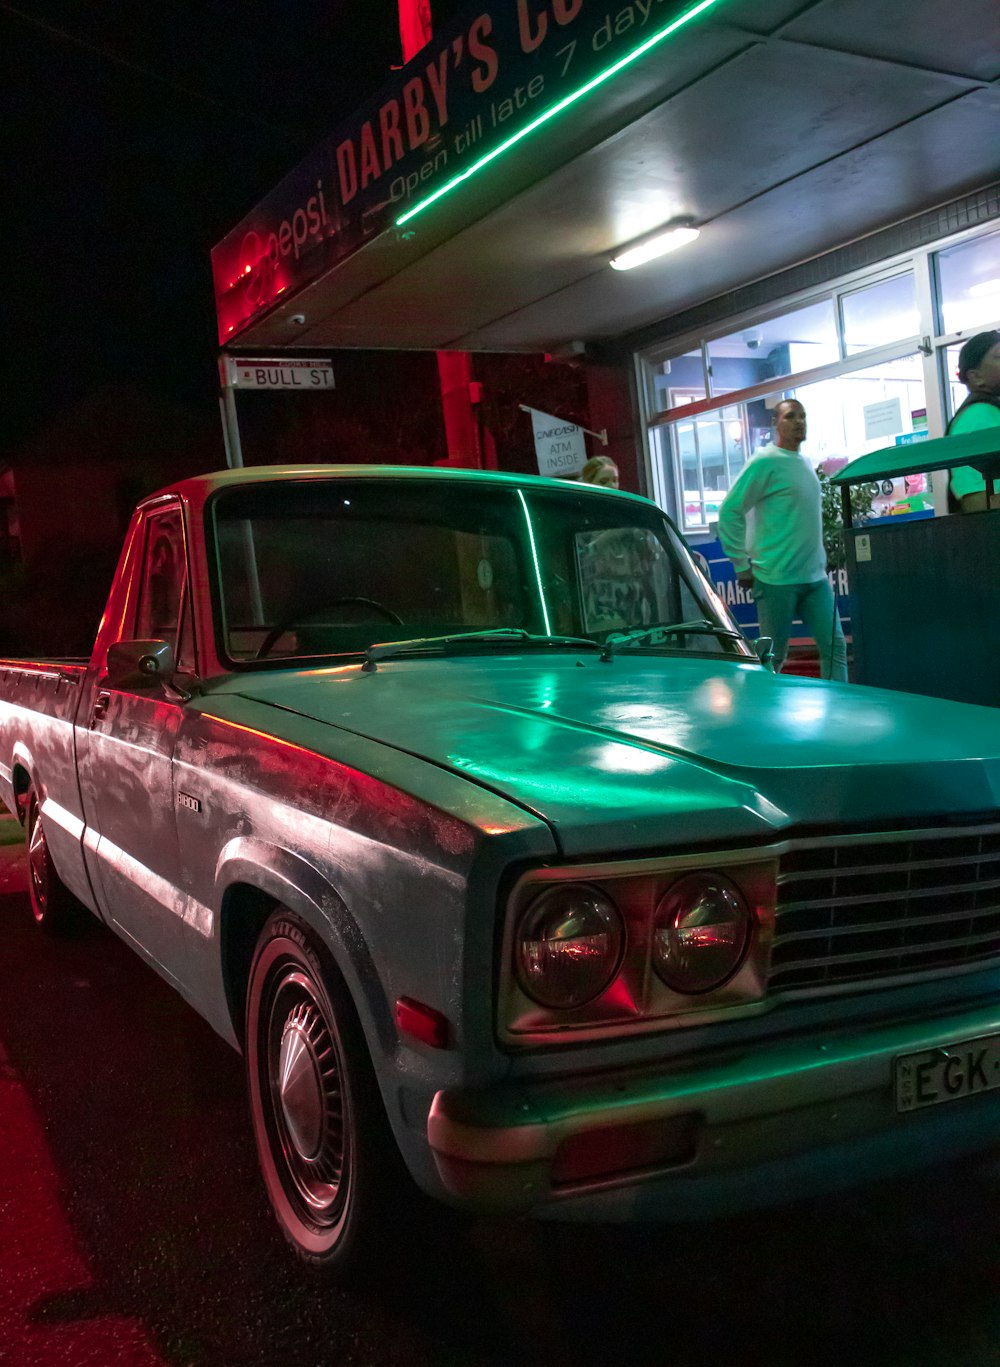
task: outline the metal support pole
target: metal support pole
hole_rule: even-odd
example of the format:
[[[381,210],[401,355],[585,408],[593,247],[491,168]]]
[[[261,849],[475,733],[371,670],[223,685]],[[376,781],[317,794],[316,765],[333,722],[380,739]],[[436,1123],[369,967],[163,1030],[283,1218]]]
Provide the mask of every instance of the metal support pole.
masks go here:
[[[244,466],[234,390],[230,384],[224,384],[220,396],[220,406],[227,463],[230,468],[240,468]]]
[[[229,468],[244,468],[234,388],[230,382],[226,356],[219,359],[221,387],[219,402],[227,464]],[[264,620],[261,588],[252,523],[245,519],[241,525],[241,538],[243,545],[250,608],[254,625],[264,625]]]

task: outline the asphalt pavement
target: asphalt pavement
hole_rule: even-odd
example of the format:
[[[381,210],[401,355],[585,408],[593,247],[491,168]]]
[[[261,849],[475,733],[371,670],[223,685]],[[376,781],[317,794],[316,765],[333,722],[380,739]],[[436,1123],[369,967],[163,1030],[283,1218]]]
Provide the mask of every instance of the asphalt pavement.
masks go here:
[[[22,828],[14,816],[5,811],[0,811],[0,847],[23,844],[24,837]]]
[[[317,1287],[293,1262],[275,1232],[257,1175],[237,1056],[123,944],[96,924],[69,941],[51,940],[37,932],[28,913],[21,849],[0,847],[0,1362],[6,1367],[361,1367],[609,1367],[846,1367],[998,1367],[1000,1357],[1000,1179],[981,1165],[931,1169],[920,1177],[711,1225],[620,1229],[505,1221],[431,1220],[409,1257],[388,1256],[380,1274],[353,1290]]]

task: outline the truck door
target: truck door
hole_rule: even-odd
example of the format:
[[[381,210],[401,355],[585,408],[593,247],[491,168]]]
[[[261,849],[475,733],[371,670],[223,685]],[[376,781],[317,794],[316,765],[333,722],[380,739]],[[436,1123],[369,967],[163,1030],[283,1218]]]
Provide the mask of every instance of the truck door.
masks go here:
[[[88,830],[85,844],[91,875],[104,915],[174,979],[183,982],[184,952],[190,935],[178,886],[178,851],[171,768],[175,740],[183,718],[184,704],[160,685],[149,689],[113,687],[99,661],[89,697],[83,699],[77,724],[87,732],[78,749],[82,795]],[[105,653],[114,640],[153,639],[170,641],[179,669],[195,670],[182,507],[172,498],[144,514],[141,560],[135,570],[125,609],[101,646]]]

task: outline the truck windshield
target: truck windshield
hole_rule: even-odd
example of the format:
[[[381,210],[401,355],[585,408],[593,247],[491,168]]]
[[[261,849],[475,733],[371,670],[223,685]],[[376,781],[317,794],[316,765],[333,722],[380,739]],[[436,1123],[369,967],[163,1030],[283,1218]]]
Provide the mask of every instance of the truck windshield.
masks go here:
[[[636,648],[750,655],[744,642],[716,629],[732,627],[719,600],[698,573],[685,546],[655,505],[592,490],[445,479],[338,479],[256,484],[219,493],[207,513],[217,564],[217,605],[222,653],[235,665],[361,653],[373,644],[507,628],[548,636],[585,637],[596,642],[639,628],[705,620],[706,632],[650,633]]]

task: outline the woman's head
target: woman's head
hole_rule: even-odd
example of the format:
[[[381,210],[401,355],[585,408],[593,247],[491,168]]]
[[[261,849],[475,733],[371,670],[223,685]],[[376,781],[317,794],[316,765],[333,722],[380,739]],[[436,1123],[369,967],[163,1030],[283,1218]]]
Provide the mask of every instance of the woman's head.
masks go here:
[[[579,475],[580,482],[616,489],[619,487],[619,474],[617,465],[610,457],[598,455],[589,459],[582,468]]]

